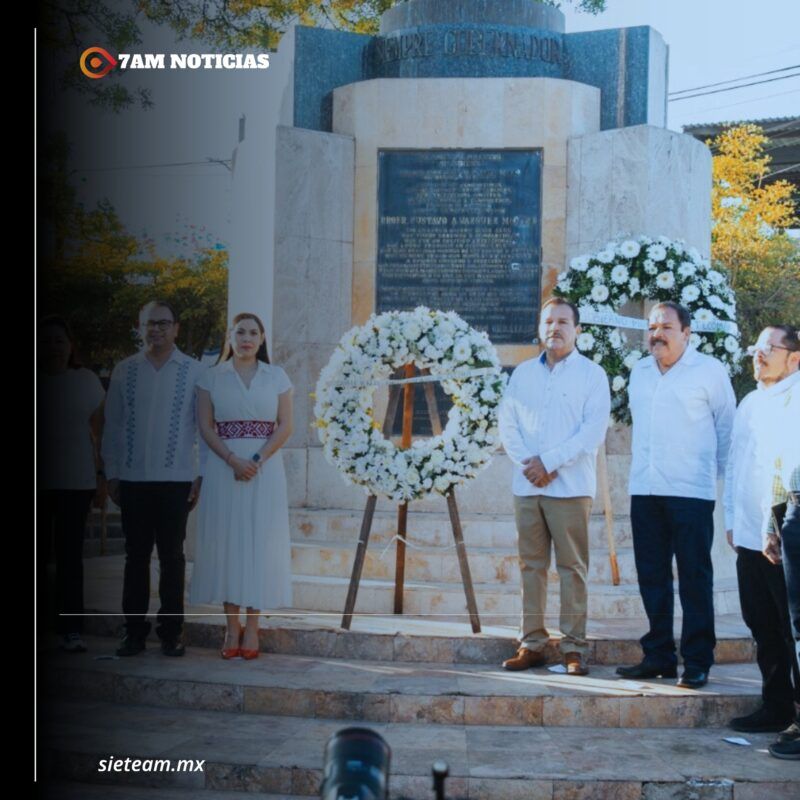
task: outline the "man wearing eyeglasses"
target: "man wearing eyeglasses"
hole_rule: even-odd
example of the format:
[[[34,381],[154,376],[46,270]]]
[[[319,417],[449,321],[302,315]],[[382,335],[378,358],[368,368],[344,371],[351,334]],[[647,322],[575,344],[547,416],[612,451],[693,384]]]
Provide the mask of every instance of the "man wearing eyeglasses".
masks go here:
[[[800,353],[795,353],[797,334],[786,326],[765,327],[756,344],[748,349],[758,387],[743,399],[736,412],[729,456],[726,468],[724,499],[725,523],[728,542],[737,554],[736,564],[742,615],[756,643],[757,660],[762,676],[762,704],[754,713],[732,719],[729,726],[737,731],[750,733],[782,731],[794,719],[794,702],[800,703],[800,677],[796,670],[785,580],[779,558],[770,561],[763,552],[762,536],[765,490],[771,478],[769,458],[762,454],[769,446],[769,432],[764,429],[778,419],[794,385],[799,392],[797,367]]]
[[[765,534],[763,553],[773,566],[782,565],[788,608],[789,629],[787,650],[795,680],[794,722],[769,747],[769,754],[780,759],[800,760],[800,721],[798,649],[800,645],[800,423],[800,342],[797,331],[793,326],[782,325],[769,328],[760,336],[754,357],[762,364],[762,373],[770,369],[778,374],[778,380],[765,391],[765,398],[759,409],[757,461],[766,465],[767,483],[763,496],[762,530]]]
[[[188,515],[198,500],[202,478],[194,457],[197,432],[195,413],[195,382],[205,367],[175,347],[180,322],[170,305],[159,300],[148,303],[140,310],[139,329],[144,346],[140,352],[118,363],[112,372],[105,408],[105,423],[102,447],[110,497],[121,509],[126,555],[122,601],[126,633],[116,655],[133,656],[143,651],[150,626],[147,617],[150,595],[150,562],[154,544],[158,553],[160,569],[159,589],[160,603],[157,631],[164,655],[181,656],[186,652],[182,640],[185,574],[184,542]]]

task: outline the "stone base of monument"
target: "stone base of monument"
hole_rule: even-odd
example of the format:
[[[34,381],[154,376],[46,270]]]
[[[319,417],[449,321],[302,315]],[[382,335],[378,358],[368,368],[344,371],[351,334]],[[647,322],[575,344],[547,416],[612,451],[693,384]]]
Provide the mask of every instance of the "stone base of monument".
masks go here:
[[[294,509],[291,515],[293,535],[292,558],[294,608],[330,612],[343,611],[361,519],[359,512]],[[404,612],[461,622],[467,619],[465,598],[447,513],[409,513],[405,576]],[[520,578],[513,516],[465,514],[461,516],[468,557],[482,623],[517,626],[520,618]],[[589,617],[606,620],[645,618],[639,594],[631,540],[630,522],[627,517],[615,518],[615,535],[621,582],[617,587],[612,584],[604,516],[593,514],[590,520]],[[356,605],[356,613],[391,614],[393,607],[396,515],[388,510],[376,513]],[[715,579],[715,608],[718,614],[739,613],[739,599],[735,577]],[[549,576],[549,609],[557,615],[559,600],[558,575],[553,564]],[[676,584],[676,613],[680,613]]]

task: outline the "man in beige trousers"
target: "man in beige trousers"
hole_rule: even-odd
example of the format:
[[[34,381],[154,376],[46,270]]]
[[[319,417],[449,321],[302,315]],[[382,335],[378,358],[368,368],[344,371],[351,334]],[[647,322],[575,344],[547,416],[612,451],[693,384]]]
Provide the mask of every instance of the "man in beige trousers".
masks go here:
[[[502,663],[506,670],[522,670],[544,664],[549,635],[544,623],[547,597],[547,574],[552,544],[560,580],[560,626],[563,637],[561,648],[568,674],[588,675],[586,628],[587,613],[588,525],[592,500],[596,489],[596,454],[605,437],[610,413],[610,392],[605,370],[576,351],[576,340],[580,333],[578,308],[561,298],[551,298],[541,309],[539,332],[542,354],[515,367],[498,414],[503,447],[514,464],[513,490],[522,583],[522,612],[520,647],[516,655]]]

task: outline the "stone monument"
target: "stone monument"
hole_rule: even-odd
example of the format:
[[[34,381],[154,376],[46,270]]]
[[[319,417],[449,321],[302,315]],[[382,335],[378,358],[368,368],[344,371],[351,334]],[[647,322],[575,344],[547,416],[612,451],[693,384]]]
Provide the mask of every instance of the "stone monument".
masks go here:
[[[407,0],[384,12],[376,37],[298,26],[280,43],[287,87],[274,142],[274,249],[264,260],[271,270],[271,352],[295,384],[295,431],[285,451],[291,505],[295,608],[342,611],[365,496],[325,462],[312,424],[314,382],[342,334],[374,312],[425,305],[459,312],[470,324],[488,331],[509,369],[539,352],[534,340],[537,310],[569,260],[621,235],[669,235],[709,255],[711,156],[695,138],[666,130],[667,45],[649,26],[568,34],[560,11],[532,0]],[[490,467],[458,495],[480,612],[485,621],[516,625],[519,612],[519,584],[508,458],[499,452]],[[457,564],[441,497],[411,504],[405,609],[407,613],[466,615]],[[611,586],[601,507],[596,503],[592,524],[590,618],[642,617],[627,516],[628,430],[615,426],[606,443],[622,584]],[[356,610],[391,613],[394,507],[380,502]],[[717,611],[723,613],[738,609],[732,565],[717,536]],[[252,272],[265,270],[259,262],[237,263],[234,252],[231,292],[242,299]]]

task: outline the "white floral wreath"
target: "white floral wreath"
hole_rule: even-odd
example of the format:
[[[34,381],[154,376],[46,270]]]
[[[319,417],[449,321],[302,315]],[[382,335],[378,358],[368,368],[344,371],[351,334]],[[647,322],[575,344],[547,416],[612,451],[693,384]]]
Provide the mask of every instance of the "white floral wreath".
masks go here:
[[[628,347],[626,333],[614,326],[617,310],[630,299],[671,300],[686,306],[692,317],[691,344],[697,349],[720,360],[731,375],[739,371],[742,354],[739,344],[734,293],[725,274],[711,267],[695,248],[687,248],[683,242],[661,237],[655,240],[645,236],[610,243],[593,255],[582,255],[572,259],[568,270],[559,275],[555,294],[576,304],[581,312],[582,331],[577,340],[578,349],[605,369],[611,382],[613,418],[621,422],[630,422],[627,391],[631,368],[645,353]]]
[[[494,348],[486,334],[473,329],[454,312],[442,312],[419,307],[412,312],[391,311],[371,316],[365,325],[351,329],[344,336],[320,374],[316,388],[315,421],[327,460],[340,469],[347,482],[364,486],[371,492],[400,502],[418,499],[433,491],[444,494],[473,477],[489,460],[498,442],[497,411],[507,381]],[[409,449],[401,450],[382,434],[382,426],[373,417],[373,393],[376,385],[387,383],[396,369],[411,363],[437,377],[454,402],[443,434],[415,441]]]

